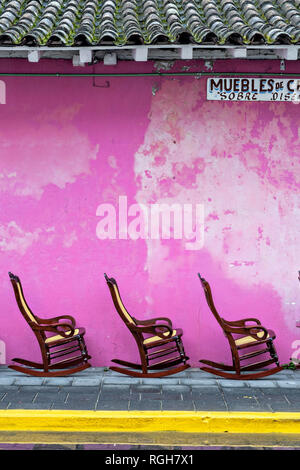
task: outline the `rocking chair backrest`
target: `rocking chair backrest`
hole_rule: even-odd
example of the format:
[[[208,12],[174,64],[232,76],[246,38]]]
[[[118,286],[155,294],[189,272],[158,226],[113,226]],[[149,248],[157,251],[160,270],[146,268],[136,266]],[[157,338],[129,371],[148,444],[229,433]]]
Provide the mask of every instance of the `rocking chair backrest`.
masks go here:
[[[26,320],[27,322],[31,322],[38,323],[37,319],[36,318],[29,307],[26,301],[24,296],[22,287],[21,282],[18,276],[16,276],[10,272],[9,271],[9,276],[12,283],[17,303],[22,314]]]
[[[223,320],[218,313],[216,309],[214,304],[210,286],[208,282],[198,273],[198,276],[201,282],[204,291],[208,306],[216,319],[223,329],[224,324]]]
[[[104,276],[106,280],[111,293],[114,304],[117,311],[122,319],[130,329],[130,325],[135,325],[136,323],[125,307],[121,298],[118,286],[116,280],[113,278],[109,278],[104,272]]]

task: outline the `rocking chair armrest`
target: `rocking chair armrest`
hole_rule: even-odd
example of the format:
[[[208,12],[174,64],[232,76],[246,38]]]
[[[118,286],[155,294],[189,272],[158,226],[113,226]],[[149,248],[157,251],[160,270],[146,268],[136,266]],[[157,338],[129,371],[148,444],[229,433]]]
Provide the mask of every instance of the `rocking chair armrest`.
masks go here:
[[[132,326],[133,329],[138,332],[151,334],[155,336],[159,336],[161,338],[166,339],[172,336],[173,330],[169,325],[163,324],[150,323],[144,326]]]
[[[57,323],[58,322],[63,319],[65,320],[69,320],[74,328],[76,324],[75,318],[69,315],[63,315],[61,316],[54,317],[52,318],[44,319],[37,317],[37,319],[40,323],[44,325]]]
[[[74,327],[68,323],[64,323],[56,322],[57,323],[52,323],[48,325],[40,325],[34,324],[33,323],[32,328],[37,331],[49,332],[53,332],[67,338],[67,337],[72,336],[74,335],[74,331],[75,331]]]
[[[144,326],[151,325],[155,325],[157,321],[165,321],[172,329],[172,322],[169,318],[165,317],[158,317],[154,318],[145,320],[139,320],[135,318],[133,319],[136,321],[137,325],[146,325]]]
[[[225,331],[234,334],[238,334],[249,335],[258,340],[258,341],[262,341],[266,339],[268,336],[268,331],[265,327],[261,325],[256,326],[233,327],[225,327]],[[261,338],[260,336],[259,338],[258,333],[263,332],[264,334]]]
[[[251,321],[257,323],[257,325],[261,325],[261,321],[255,318],[247,318],[236,321],[229,321],[222,319],[227,325],[234,326],[245,326],[245,323]]]

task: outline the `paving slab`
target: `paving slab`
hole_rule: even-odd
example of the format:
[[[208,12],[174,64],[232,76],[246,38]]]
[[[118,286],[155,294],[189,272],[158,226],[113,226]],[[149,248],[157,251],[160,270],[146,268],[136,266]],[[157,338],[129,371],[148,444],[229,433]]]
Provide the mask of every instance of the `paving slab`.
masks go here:
[[[142,411],[161,410],[162,408],[162,404],[161,400],[150,399],[146,400],[140,400],[132,399],[129,401],[129,405],[128,409],[132,411],[136,411],[138,410]]]

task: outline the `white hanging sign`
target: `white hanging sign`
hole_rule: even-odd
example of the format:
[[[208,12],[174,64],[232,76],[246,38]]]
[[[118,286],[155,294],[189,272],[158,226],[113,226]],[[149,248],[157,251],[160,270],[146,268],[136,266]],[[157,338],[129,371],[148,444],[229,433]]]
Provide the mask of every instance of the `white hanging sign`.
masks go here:
[[[300,102],[300,77],[291,79],[271,78],[224,77],[207,78],[207,100],[245,101],[287,101]]]

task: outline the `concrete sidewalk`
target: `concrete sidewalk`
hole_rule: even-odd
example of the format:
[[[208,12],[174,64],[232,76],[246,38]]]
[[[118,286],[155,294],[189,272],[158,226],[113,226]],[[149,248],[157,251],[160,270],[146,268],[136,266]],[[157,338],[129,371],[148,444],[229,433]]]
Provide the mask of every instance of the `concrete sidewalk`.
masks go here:
[[[112,442],[116,443],[163,442],[210,443],[241,442],[256,443],[292,443],[300,448],[300,370],[285,370],[263,379],[239,381],[219,378],[195,368],[188,369],[178,374],[162,378],[132,378],[112,371],[106,368],[91,368],[67,377],[47,378],[34,377],[13,371],[6,366],[0,366],[0,442],[21,442],[19,435],[23,435],[22,442],[69,442]]]
[[[0,369],[0,410],[22,409],[27,410],[120,410],[124,411],[143,410],[152,411],[156,410],[181,411],[232,411],[255,412],[300,412],[300,370],[285,370],[263,379],[239,381],[235,380],[223,379],[198,369],[190,368],[178,374],[162,378],[136,378],[123,375],[105,368],[90,368],[75,374],[65,377],[34,377],[17,372],[2,365]]]
[[[300,412],[300,370],[284,370],[274,375],[263,379],[239,381],[235,380],[223,379],[195,368],[188,369],[178,374],[162,378],[134,378],[120,374],[104,368],[90,368],[73,375],[54,378],[34,377],[17,372],[2,365],[0,369],[0,410],[110,410],[135,411],[139,410],[156,411],[188,411],[259,412]]]

